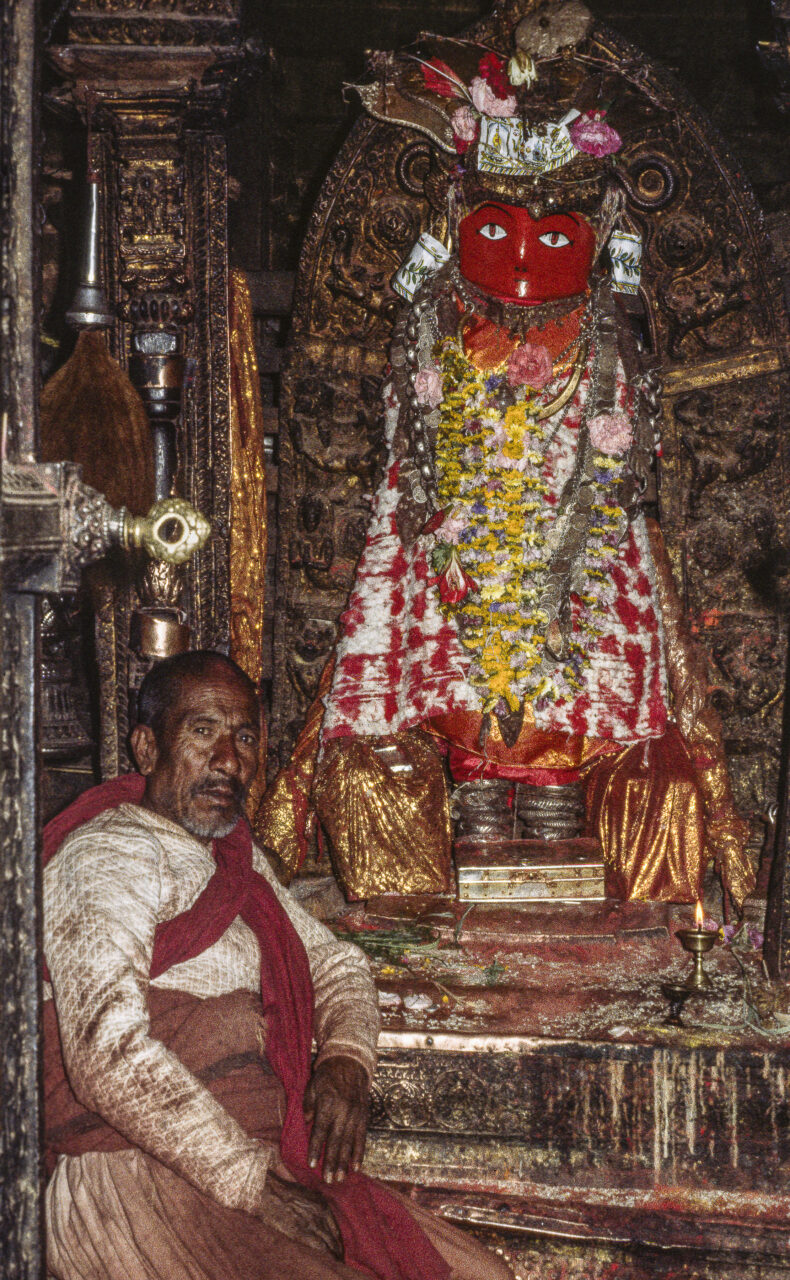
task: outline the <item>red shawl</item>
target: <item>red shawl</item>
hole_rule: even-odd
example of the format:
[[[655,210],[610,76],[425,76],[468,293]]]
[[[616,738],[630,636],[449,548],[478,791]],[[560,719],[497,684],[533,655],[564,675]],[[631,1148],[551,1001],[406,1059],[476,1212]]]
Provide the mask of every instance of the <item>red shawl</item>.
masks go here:
[[[287,1106],[280,1142],[282,1158],[300,1184],[321,1192],[329,1203],[342,1234],[345,1262],[381,1280],[447,1280],[451,1270],[407,1211],[380,1184],[362,1174],[349,1173],[343,1184],[329,1185],[307,1164],[308,1130],[303,1111],[303,1096],[310,1077],[313,1016],[313,992],[306,950],[268,881],[253,870],[251,832],[243,818],[229,835],[212,843],[216,870],[191,908],[157,927],[150,973],[153,979],[171,967],[199,955],[218,940],[238,915],[255,932],[261,950],[261,995],[268,1026],[266,1054],[286,1092]],[[129,773],[87,791],[44,828],[43,857],[44,866],[74,829],[111,807],[141,801],[146,786],[142,776]]]

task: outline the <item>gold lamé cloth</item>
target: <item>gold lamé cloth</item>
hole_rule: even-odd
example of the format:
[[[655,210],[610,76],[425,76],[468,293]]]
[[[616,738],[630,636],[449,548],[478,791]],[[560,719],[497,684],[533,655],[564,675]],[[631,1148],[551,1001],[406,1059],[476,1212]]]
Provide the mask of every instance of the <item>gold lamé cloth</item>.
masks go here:
[[[386,741],[400,747],[401,763],[411,765],[412,773],[395,772],[374,752],[374,740],[364,737],[332,740],[318,765],[319,736],[324,709],[322,699],[331,685],[333,664],[330,660],[323,672],[318,692],[288,766],[282,769],[262,800],[255,819],[256,837],[276,854],[282,878],[290,880],[305,859],[317,816],[328,839],[335,872],[348,898],[356,899],[388,892],[423,893],[447,892],[451,885],[451,834],[448,799],[441,759],[429,736],[420,732],[395,735]]]
[[[265,595],[265,569],[267,538],[263,416],[255,351],[254,321],[249,289],[243,272],[232,270],[229,281],[230,410],[231,513],[230,530],[230,655],[258,687],[261,678]],[[253,815],[258,807],[265,777],[266,741],[262,734],[258,775],[251,791],[248,811]]]
[[[694,765],[676,726],[670,725],[663,736],[628,748],[597,762],[590,772],[586,797],[589,831],[599,839],[605,861],[607,895],[615,898],[690,902],[702,899],[704,874],[707,862],[703,799],[695,776]]]
[[[448,892],[452,883],[450,822],[447,789],[440,755],[429,736],[417,730],[375,740],[366,737],[334,738],[328,744],[314,783],[313,796],[316,812],[330,844],[335,870],[348,899],[361,899],[387,893],[430,894]],[[398,768],[385,761],[374,748],[386,744],[397,759]]]
[[[331,659],[323,670],[316,697],[309,710],[305,724],[296,744],[289,764],[281,770],[261,800],[253,824],[257,839],[276,855],[278,872],[287,883],[304,862],[315,826],[315,814],[311,798],[318,753],[320,732],[324,711],[323,698],[331,686],[334,664]]]
[[[720,720],[709,698],[707,666],[701,649],[692,640],[674,582],[671,567],[659,526],[653,519],[646,521],[656,572],[656,584],[665,633],[668,678],[674,716],[678,731],[690,759],[703,813],[704,837],[704,862],[713,861],[725,887],[739,907],[754,887],[757,873],[745,853],[750,831],[748,824],[741,819],[735,808],[727,767]],[[632,892],[628,896],[642,896]]]

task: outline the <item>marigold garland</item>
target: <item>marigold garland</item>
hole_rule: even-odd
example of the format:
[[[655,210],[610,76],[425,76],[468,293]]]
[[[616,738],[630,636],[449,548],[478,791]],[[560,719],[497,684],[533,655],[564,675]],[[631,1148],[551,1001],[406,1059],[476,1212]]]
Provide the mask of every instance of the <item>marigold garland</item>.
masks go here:
[[[448,513],[435,538],[431,561],[438,576],[459,562],[471,584],[462,596],[457,590],[440,607],[457,621],[460,641],[471,653],[470,682],[480,689],[484,711],[516,709],[525,701],[565,699],[582,688],[588,643],[601,633],[596,620],[605,609],[610,587],[605,561],[612,558],[623,511],[611,501],[624,465],[621,459],[595,454],[595,481],[602,493],[593,507],[596,522],[590,531],[582,568],[589,588],[581,597],[567,659],[561,668],[546,661],[544,629],[548,616],[538,608],[549,559],[546,533],[553,518],[549,497],[551,490],[543,475],[546,432],[535,417],[539,402],[533,389],[525,387],[515,392],[500,369],[486,375],[467,359],[456,340],[448,337],[437,345],[436,353],[442,380],[442,397],[436,446],[439,503]]]

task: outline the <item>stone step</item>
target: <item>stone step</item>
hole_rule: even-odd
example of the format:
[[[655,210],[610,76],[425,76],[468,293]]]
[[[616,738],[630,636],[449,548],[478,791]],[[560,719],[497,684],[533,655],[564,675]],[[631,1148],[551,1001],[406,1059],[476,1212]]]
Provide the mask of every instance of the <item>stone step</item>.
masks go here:
[[[787,1280],[790,1270],[788,1247],[788,1206],[786,1196],[755,1197],[747,1219],[741,1195],[722,1198],[715,1214],[696,1197],[685,1201],[669,1191],[636,1195],[584,1196],[574,1187],[559,1188],[548,1198],[543,1188],[524,1186],[518,1198],[432,1189],[411,1189],[412,1198],[496,1247],[506,1248],[524,1280]]]
[[[692,964],[675,934],[692,923],[693,907],[635,903],[469,905],[448,899],[413,900],[385,898],[342,916],[333,926],[362,939],[372,957],[383,1013],[379,1063],[373,1086],[367,1168],[379,1177],[420,1186],[415,1195],[515,1252],[527,1280],[640,1280],[653,1275],[675,1280],[774,1280],[790,1271],[790,1032],[759,1026],[757,993],[763,978],[758,949],[716,945],[705,961],[713,982],[711,998],[689,1000],[680,1026],[667,1024],[669,1008],[663,987],[684,982]]]

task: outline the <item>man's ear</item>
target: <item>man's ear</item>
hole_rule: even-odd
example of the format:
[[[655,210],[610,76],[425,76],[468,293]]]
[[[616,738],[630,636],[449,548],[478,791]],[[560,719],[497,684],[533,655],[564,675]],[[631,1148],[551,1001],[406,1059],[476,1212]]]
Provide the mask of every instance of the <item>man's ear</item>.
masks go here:
[[[159,750],[154,731],[149,725],[137,724],[131,732],[129,741],[134,759],[140,774],[144,776],[150,775],[156,767],[159,755]]]

